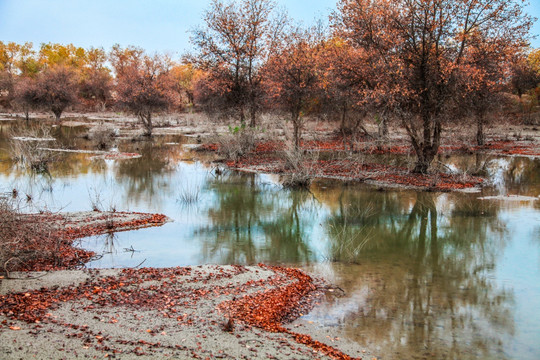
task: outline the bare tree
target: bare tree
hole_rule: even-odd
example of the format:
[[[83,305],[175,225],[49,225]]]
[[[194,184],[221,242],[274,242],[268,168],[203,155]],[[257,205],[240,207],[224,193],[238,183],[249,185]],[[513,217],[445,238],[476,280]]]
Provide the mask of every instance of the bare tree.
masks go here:
[[[248,116],[250,120],[250,125],[255,127],[257,114],[262,94],[260,69],[285,22],[285,16],[271,18],[275,8],[275,3],[271,0],[250,0],[230,1],[212,0],[209,8],[204,15],[205,27],[194,30],[190,41],[199,49],[198,54],[189,60],[209,73],[205,81],[212,84],[213,89],[220,88],[214,93],[221,95],[226,100],[221,103],[227,107],[235,108],[242,122]]]

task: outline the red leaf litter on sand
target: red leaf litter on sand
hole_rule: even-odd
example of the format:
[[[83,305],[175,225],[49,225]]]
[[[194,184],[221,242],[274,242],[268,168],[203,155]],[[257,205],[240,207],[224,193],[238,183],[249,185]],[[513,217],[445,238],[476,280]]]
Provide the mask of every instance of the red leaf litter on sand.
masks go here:
[[[95,311],[102,314],[105,307],[109,308],[120,307],[133,310],[135,315],[139,310],[149,310],[166,318],[176,319],[179,326],[205,326],[217,330],[218,323],[210,318],[196,317],[183,313],[182,308],[191,308],[198,307],[201,300],[216,298],[225,295],[232,299],[216,305],[221,313],[228,317],[229,322],[241,322],[248,327],[256,327],[271,333],[282,333],[291,335],[296,342],[305,345],[336,359],[351,359],[353,358],[333,347],[315,340],[308,335],[297,333],[284,327],[283,323],[294,319],[310,309],[322,291],[311,277],[300,270],[259,264],[260,269],[267,270],[275,275],[259,280],[250,280],[234,286],[221,279],[229,279],[253,270],[248,270],[245,266],[233,265],[226,270],[217,266],[208,273],[192,267],[125,269],[115,276],[92,277],[80,284],[57,289],[45,288],[0,296],[0,312],[9,319],[24,321],[38,328],[41,323],[50,323],[79,332],[64,335],[79,338],[92,338],[91,345],[100,350],[131,353],[136,355],[161,349],[172,348],[190,352],[192,356],[198,357],[198,352],[202,351],[199,343],[197,348],[167,345],[156,342],[127,340],[103,334],[85,325],[77,325],[63,322],[52,316],[51,312],[64,302],[84,300],[84,307],[72,307],[72,311]],[[194,283],[205,284],[211,281],[217,281],[227,285],[193,286]],[[107,322],[114,325],[119,321],[117,317],[113,317]],[[163,330],[147,329],[148,334],[158,333]],[[113,348],[114,344],[129,345],[120,349]],[[16,326],[3,321],[3,325]]]
[[[82,249],[73,246],[74,240],[85,237],[154,226],[162,226],[167,220],[167,216],[160,214],[128,213],[123,212],[103,213],[95,212],[89,222],[84,219],[76,221],[66,218],[61,214],[51,214],[50,213],[25,215],[23,222],[42,222],[56,225],[52,227],[51,232],[46,234],[33,234],[32,238],[27,239],[16,246],[22,247],[18,251],[26,251],[34,254],[23,262],[15,262],[9,271],[44,271],[76,268],[91,260],[95,253]]]
[[[260,264],[259,266],[271,269],[277,273],[281,273],[290,279],[296,280],[289,284],[272,289],[245,296],[238,300],[234,300],[222,303],[219,308],[225,313],[228,313],[232,318],[241,320],[251,325],[265,330],[271,332],[278,332],[292,335],[296,341],[320,351],[336,359],[342,359],[347,360],[353,358],[330,346],[313,339],[308,335],[300,334],[283,327],[282,323],[286,321],[299,317],[303,301],[310,293],[317,290],[311,277],[298,269],[275,267]]]

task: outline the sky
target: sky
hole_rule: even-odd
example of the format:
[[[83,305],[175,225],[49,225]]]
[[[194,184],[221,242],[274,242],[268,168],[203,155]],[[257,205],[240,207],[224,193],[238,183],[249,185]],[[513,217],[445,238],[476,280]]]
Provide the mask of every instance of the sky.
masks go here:
[[[33,42],[36,48],[42,43],[51,42],[65,44],[71,43],[85,48],[92,47],[104,47],[107,51],[116,43],[124,46],[131,45],[140,46],[150,53],[165,52],[177,58],[192,48],[189,42],[190,30],[201,24],[204,10],[208,8],[209,0],[0,0],[0,41],[21,43],[26,42]],[[332,10],[336,8],[336,0],[277,0],[278,5],[286,9],[290,17],[307,25],[311,24],[317,19],[327,19]],[[528,13],[540,19],[540,0],[529,0]],[[532,31],[533,35],[540,35],[540,23],[537,20]],[[534,48],[540,48],[540,36],[531,42]]]
[[[30,41],[37,47],[40,43],[49,42],[65,44],[69,43],[86,48],[92,46],[110,49],[116,42],[123,46],[132,45],[139,46],[150,52],[167,52],[179,56],[191,48],[189,42],[190,30],[202,23],[203,12],[209,7],[210,0],[0,0],[0,40],[20,43]],[[315,18],[328,18],[328,14],[335,8],[336,0],[314,0],[308,1],[278,0],[278,6],[285,7],[290,17],[305,24],[312,24]]]

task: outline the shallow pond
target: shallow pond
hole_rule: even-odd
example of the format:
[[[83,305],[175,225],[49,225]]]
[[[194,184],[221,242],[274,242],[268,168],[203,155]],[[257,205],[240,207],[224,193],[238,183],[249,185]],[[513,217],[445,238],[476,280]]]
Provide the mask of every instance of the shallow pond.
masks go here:
[[[141,158],[125,160],[92,159],[93,154],[59,153],[48,175],[31,174],[13,163],[7,155],[8,144],[0,133],[0,191],[14,190],[31,197],[29,208],[57,211],[80,211],[94,208],[163,213],[175,220],[165,226],[84,239],[80,245],[103,254],[102,258],[91,263],[88,267],[176,266],[209,263],[228,264],[232,263],[247,264],[266,263],[298,266],[327,279],[342,289],[329,294],[321,304],[296,322],[329,330],[334,335],[356,343],[383,359],[469,359],[482,358],[505,359],[540,359],[540,164],[540,160],[524,158],[497,158],[490,161],[490,172],[494,185],[478,193],[435,193],[393,190],[381,191],[365,185],[348,185],[333,181],[319,181],[313,185],[310,192],[282,190],[276,176],[248,174],[226,171],[220,175],[183,145],[190,140],[182,137],[160,137],[151,142],[122,142],[117,146],[121,151],[141,153]],[[64,147],[91,148],[91,143],[78,137],[85,129],[59,128],[52,133]],[[481,157],[450,157],[443,161],[464,169],[486,159]],[[505,200],[480,198],[495,195],[524,195],[532,198],[525,201],[510,197]]]

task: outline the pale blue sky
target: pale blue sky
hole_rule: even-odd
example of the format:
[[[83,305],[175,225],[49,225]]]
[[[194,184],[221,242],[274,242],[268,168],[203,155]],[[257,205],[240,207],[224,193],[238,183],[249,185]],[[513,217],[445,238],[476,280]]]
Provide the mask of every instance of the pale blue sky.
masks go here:
[[[179,54],[190,48],[189,39],[189,30],[202,23],[202,14],[209,4],[209,0],[0,0],[0,40],[19,42],[31,41],[36,46],[44,42],[69,43],[86,48],[90,46],[109,48],[115,43],[140,46],[150,52],[169,52]],[[286,8],[290,16],[296,20],[311,23],[316,18],[327,18],[329,13],[335,6],[336,0],[320,0],[306,1],[278,0],[278,5]]]
[[[208,6],[209,0],[0,0],[0,40],[20,43],[30,41],[36,46],[44,42],[69,43],[86,48],[92,46],[98,47],[102,46],[108,50],[115,43],[140,46],[150,52],[168,52],[177,57],[190,48],[189,39],[189,30],[202,23],[202,13]],[[313,0],[309,1],[277,0],[280,6],[285,7],[292,18],[307,24],[312,23],[314,19],[327,19],[330,12],[335,8],[336,0]],[[529,13],[536,17],[540,17],[540,0],[530,0]],[[540,23],[536,22],[532,34],[540,34]],[[540,47],[540,38],[533,40],[533,47]]]

